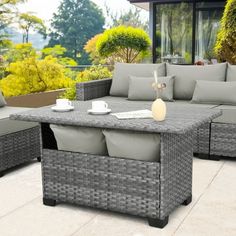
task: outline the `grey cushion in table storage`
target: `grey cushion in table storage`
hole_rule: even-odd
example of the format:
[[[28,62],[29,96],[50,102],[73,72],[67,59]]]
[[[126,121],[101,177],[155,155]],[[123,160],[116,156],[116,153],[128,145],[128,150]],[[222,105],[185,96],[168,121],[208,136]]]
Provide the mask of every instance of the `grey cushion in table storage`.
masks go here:
[[[215,104],[236,105],[236,81],[234,82],[227,82],[207,81],[197,81],[192,100],[193,103],[204,103]]]
[[[157,94],[159,93],[153,89],[152,85],[155,81],[154,77],[144,77],[130,76],[129,81],[129,85],[128,98],[129,100],[150,101],[154,101],[157,97],[157,96],[161,97],[164,101],[173,101],[173,94],[174,78],[173,76],[161,77],[157,78],[159,83],[165,83],[167,87],[163,90],[161,94]]]
[[[228,64],[227,71],[226,81],[236,81],[236,65],[232,65]]]
[[[202,66],[178,65],[174,65],[166,64],[167,74],[167,76],[172,75],[176,76],[175,77],[174,88],[174,99],[190,100],[192,98],[195,86],[195,84],[197,80],[215,81],[225,81],[226,79],[226,71],[227,65],[226,63],[222,63],[220,64]]]
[[[106,142],[109,156],[114,157],[132,159],[145,161],[156,162],[160,161],[160,135],[158,134],[146,133],[129,131],[113,130],[104,130],[103,132],[106,138]]]
[[[165,63],[157,64],[136,64],[120,63],[116,63],[115,66],[113,78],[111,87],[110,91],[110,95],[115,96],[119,96],[128,97],[129,80],[129,76],[152,77],[155,70],[158,71],[158,76],[165,76],[166,72]]]
[[[54,125],[51,124],[50,127],[54,133],[55,138],[57,142],[58,149],[61,150],[74,152],[87,153],[97,155],[107,155],[107,150],[105,140],[105,138],[102,132],[102,129],[95,128],[79,127],[72,126]]]
[[[2,93],[0,89],[0,107],[2,107],[6,105],[6,102]]]

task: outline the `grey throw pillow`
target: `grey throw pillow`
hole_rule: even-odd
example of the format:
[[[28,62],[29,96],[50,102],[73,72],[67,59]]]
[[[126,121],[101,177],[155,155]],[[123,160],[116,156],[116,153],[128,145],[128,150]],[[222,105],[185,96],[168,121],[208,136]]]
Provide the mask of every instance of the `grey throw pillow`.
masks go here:
[[[113,78],[111,87],[110,91],[110,95],[115,96],[127,97],[128,96],[129,82],[129,76],[151,77],[153,76],[153,72],[156,70],[158,71],[158,75],[161,76],[165,76],[166,72],[165,65],[165,63],[157,64],[136,64],[120,63],[116,63],[115,66]]]
[[[236,105],[236,82],[223,82],[203,81],[197,81],[192,100],[193,103],[200,103],[217,104],[221,104]]]
[[[191,100],[193,95],[194,90],[196,81],[198,80],[213,81],[225,81],[226,73],[226,63],[221,63],[223,64],[209,65],[204,66],[178,65],[173,65],[167,64],[167,76],[170,75],[175,75],[174,92],[174,99],[185,100]]]
[[[70,126],[54,125],[49,125],[52,130],[54,134],[55,138],[57,142],[58,150],[61,150],[75,152],[87,153],[97,155],[107,155],[107,150],[104,136],[101,129],[96,128],[74,127]]]
[[[152,85],[155,81],[154,77],[142,77],[130,76],[129,83],[128,99],[131,100],[150,101],[154,101],[157,97],[157,96],[162,98],[163,100],[168,101],[173,101],[173,93],[174,81],[174,77],[170,76],[164,77],[158,77],[158,82],[161,83],[165,83],[166,87],[161,94],[157,94],[159,93],[153,89]]]
[[[5,100],[3,95],[2,94],[1,89],[0,92],[0,107],[2,107],[6,105],[7,104]]]
[[[232,65],[228,64],[227,73],[226,81],[236,81],[236,65]]]
[[[106,142],[108,150],[109,156],[113,157],[117,157],[145,161],[158,162],[160,159],[160,135],[158,134],[147,133],[127,131],[113,130],[104,130],[103,132],[106,138]]]

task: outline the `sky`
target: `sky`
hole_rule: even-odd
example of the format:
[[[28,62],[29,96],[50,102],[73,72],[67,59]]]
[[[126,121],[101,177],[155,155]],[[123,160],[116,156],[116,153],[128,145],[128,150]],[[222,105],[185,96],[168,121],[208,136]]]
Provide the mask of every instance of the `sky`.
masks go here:
[[[53,13],[56,12],[61,0],[28,0],[28,2],[23,4],[19,5],[20,12],[31,12],[44,20],[47,26],[48,25],[49,26]],[[126,11],[132,6],[127,0],[91,0],[95,3],[101,8],[104,10],[106,4],[115,14],[115,12]],[[148,12],[144,11],[142,11],[142,18],[146,20],[148,16]]]

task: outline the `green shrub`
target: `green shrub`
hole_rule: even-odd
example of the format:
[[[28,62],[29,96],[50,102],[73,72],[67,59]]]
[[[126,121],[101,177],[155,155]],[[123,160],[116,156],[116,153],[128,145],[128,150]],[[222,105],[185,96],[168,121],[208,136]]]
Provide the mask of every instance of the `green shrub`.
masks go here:
[[[130,27],[122,26],[118,26],[120,27],[115,27],[111,29],[107,30],[98,38],[96,46],[98,51],[100,55],[104,57],[115,56],[117,62],[118,61],[129,63],[141,61],[145,56],[147,56],[149,52],[149,48],[151,44],[151,41],[147,33],[142,29]]]
[[[26,94],[46,91],[53,90],[61,88],[70,87],[73,80],[65,76],[65,71],[64,67],[57,62],[57,59],[49,56],[42,60],[38,60],[34,57],[27,58],[21,61],[14,62],[9,64],[8,69],[9,75],[1,80],[0,81],[0,87],[6,97],[22,95]]]
[[[217,40],[215,48],[215,51],[220,61],[227,61],[232,64],[236,64],[236,0],[228,0],[224,11],[223,17],[222,17],[220,30],[218,33]]]
[[[6,54],[5,56],[6,60],[10,63],[12,62],[21,61],[27,58],[34,57],[36,57],[36,51],[33,47],[31,43],[18,43],[20,44],[16,44],[12,45],[12,46]]]
[[[102,79],[109,78],[113,75],[112,74],[107,67],[98,66],[94,66],[90,68],[78,73],[76,80],[74,81],[73,82],[71,87],[67,89],[65,93],[60,97],[65,98],[72,100],[75,100],[76,98],[76,83],[84,82],[93,80],[97,80]]]

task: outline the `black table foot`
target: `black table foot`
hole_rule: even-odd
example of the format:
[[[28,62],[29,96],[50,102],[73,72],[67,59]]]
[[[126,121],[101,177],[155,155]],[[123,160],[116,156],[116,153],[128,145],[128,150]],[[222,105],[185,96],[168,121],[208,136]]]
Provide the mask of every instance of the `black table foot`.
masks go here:
[[[41,157],[37,157],[37,161],[40,162],[41,162]]]
[[[188,198],[181,204],[187,206],[188,205],[192,202],[192,195],[188,197]]]
[[[198,153],[194,153],[194,157],[196,157],[200,159],[207,160],[209,159],[209,154]]]
[[[56,204],[56,200],[51,199],[43,198],[43,204],[47,206],[55,206]]]
[[[220,161],[220,156],[214,155],[210,155],[209,158],[209,160],[218,161]]]
[[[165,217],[167,218],[162,219],[148,218],[148,222],[150,226],[158,228],[163,228],[168,224],[169,216]]]

